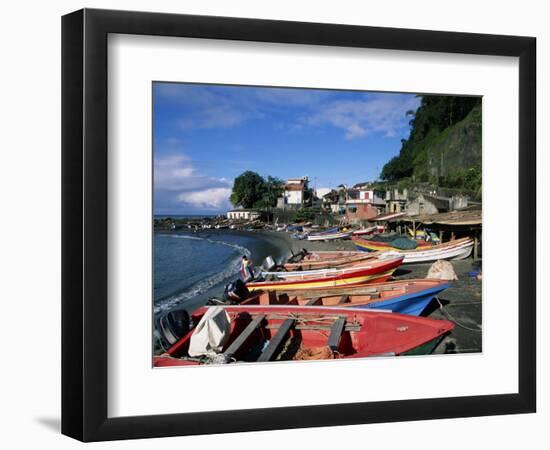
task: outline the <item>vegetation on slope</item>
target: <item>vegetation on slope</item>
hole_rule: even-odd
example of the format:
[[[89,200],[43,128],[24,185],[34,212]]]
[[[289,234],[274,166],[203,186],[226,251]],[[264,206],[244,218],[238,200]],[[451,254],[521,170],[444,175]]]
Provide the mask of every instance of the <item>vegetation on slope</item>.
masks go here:
[[[414,182],[429,183],[440,187],[462,189],[476,192],[478,197],[481,191],[481,97],[423,96],[421,104],[416,113],[410,111],[406,114],[413,116],[410,122],[411,130],[409,139],[403,140],[399,155],[393,158],[383,167],[380,178],[391,183],[408,180]]]

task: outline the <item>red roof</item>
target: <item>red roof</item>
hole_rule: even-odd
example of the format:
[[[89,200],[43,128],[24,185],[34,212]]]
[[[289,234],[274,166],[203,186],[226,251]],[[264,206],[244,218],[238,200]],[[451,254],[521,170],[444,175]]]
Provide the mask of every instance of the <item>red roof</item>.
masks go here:
[[[284,187],[285,190],[290,191],[301,191],[304,189],[304,185],[302,184],[286,184]]]

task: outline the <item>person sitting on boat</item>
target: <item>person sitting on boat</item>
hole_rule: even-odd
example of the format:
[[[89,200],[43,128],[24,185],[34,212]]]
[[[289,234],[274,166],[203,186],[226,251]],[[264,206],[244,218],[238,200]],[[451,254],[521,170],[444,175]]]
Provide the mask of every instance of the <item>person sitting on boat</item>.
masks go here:
[[[241,267],[240,271],[244,282],[247,282],[254,279],[253,268],[252,270],[253,266],[252,261],[247,258],[246,255],[243,255],[241,263]]]

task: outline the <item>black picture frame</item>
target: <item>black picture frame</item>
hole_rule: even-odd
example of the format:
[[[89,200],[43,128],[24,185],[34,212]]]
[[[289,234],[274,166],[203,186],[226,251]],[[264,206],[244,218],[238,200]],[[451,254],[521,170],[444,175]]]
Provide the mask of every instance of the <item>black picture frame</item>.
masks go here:
[[[536,412],[536,75],[536,38],[529,37],[477,34],[234,18],[83,9],[62,17],[62,433],[83,441],[92,441],[312,427]],[[519,330],[519,393],[507,394],[322,405],[111,418],[107,418],[107,342],[107,232],[107,37],[110,33],[201,38],[298,44],[506,56],[519,57],[519,222],[516,229],[521,233],[519,256],[518,326]]]

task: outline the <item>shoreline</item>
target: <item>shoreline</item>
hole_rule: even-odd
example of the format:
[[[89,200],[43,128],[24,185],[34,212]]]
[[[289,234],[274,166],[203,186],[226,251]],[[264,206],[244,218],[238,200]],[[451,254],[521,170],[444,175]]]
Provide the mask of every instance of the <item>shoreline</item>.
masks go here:
[[[290,255],[292,247],[292,239],[286,234],[262,230],[247,231],[243,230],[200,230],[196,232],[176,230],[175,231],[165,230],[158,230],[154,233],[169,235],[181,235],[192,236],[203,239],[217,238],[224,243],[223,236],[239,236],[243,241],[238,244],[247,249],[250,254],[250,258],[255,265],[260,265],[266,257],[271,256],[277,261],[284,259]],[[235,272],[209,287],[203,292],[199,293],[193,297],[177,302],[165,308],[161,306],[164,299],[160,299],[160,305],[158,305],[156,299],[153,300],[155,308],[159,306],[160,310],[156,314],[183,307],[190,310],[193,310],[205,305],[210,298],[222,298],[225,287],[228,283],[232,282],[241,277],[236,267]],[[232,268],[228,266],[227,269]]]

